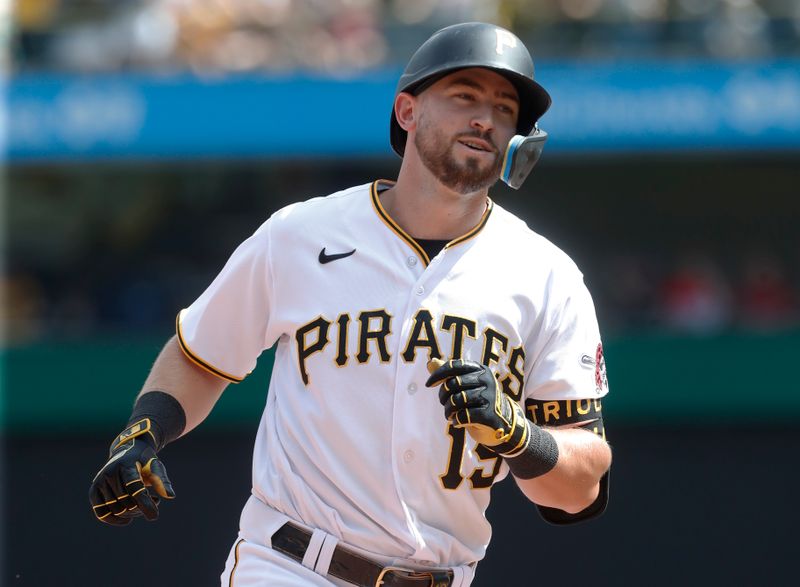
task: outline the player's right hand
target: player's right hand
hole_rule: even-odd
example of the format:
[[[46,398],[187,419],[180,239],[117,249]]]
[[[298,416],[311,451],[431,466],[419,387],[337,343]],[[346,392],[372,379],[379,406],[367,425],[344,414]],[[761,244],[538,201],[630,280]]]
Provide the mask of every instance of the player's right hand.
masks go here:
[[[159,496],[168,499],[174,498],[175,494],[163,464],[156,456],[156,441],[149,418],[144,419],[126,428],[112,443],[108,460],[92,481],[89,492],[89,499],[94,513],[98,520],[113,525],[128,525],[133,517],[144,516],[148,521],[157,520]]]
[[[503,391],[492,371],[485,365],[469,360],[456,359],[445,362],[439,359],[432,359],[428,365],[430,376],[426,382],[426,386],[431,387],[439,386],[439,399],[445,410],[445,417],[458,427],[464,427],[477,442],[504,456],[516,455],[525,447],[530,438],[530,424],[526,419],[522,408]]]

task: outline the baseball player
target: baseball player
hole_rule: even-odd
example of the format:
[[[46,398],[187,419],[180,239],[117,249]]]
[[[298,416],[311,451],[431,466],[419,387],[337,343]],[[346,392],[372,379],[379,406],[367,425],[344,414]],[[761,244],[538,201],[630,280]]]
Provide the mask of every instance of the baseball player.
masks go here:
[[[490,199],[487,191],[500,178],[518,188],[538,159],[546,134],[535,126],[550,104],[549,94],[535,81],[531,54],[513,33],[488,23],[466,23],[439,30],[416,51],[399,82],[390,119],[391,145],[403,161],[396,181],[379,180],[280,209],[236,249],[222,270],[201,296],[177,316],[177,332],[159,355],[134,406],[127,428],[111,444],[110,457],[91,484],[89,501],[98,520],[122,526],[135,517],[157,518],[158,499],[175,497],[158,450],[200,424],[228,384],[244,380],[264,350],[275,346],[274,369],[254,448],[252,494],[242,510],[239,529],[220,580],[223,586],[249,587],[258,585],[469,586],[492,534],[485,516],[492,485],[510,474],[547,521],[563,525],[601,514],[607,501],[610,450],[604,439],[600,400],[608,391],[600,336],[592,300],[574,263],[560,250]]]

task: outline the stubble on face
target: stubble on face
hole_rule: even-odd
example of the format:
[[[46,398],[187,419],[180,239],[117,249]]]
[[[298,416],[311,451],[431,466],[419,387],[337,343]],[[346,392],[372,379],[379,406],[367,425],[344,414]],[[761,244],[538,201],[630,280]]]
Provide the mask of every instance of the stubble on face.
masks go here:
[[[460,194],[469,194],[488,189],[498,180],[502,163],[499,151],[489,135],[476,130],[462,133],[454,137],[448,137],[430,121],[423,114],[420,118],[414,139],[414,143],[423,164],[444,186]],[[470,136],[483,139],[494,148],[494,161],[482,166],[479,157],[467,157],[463,164],[457,161],[453,151],[458,138],[466,138]]]

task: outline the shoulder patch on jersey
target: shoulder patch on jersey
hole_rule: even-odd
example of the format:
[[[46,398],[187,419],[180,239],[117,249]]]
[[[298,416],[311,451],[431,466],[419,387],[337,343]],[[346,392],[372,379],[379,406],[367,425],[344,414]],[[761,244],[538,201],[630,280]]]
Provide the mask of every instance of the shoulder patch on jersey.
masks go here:
[[[608,392],[608,384],[606,367],[602,344],[603,343],[598,343],[595,359],[595,376],[596,392],[598,395],[603,394]]]

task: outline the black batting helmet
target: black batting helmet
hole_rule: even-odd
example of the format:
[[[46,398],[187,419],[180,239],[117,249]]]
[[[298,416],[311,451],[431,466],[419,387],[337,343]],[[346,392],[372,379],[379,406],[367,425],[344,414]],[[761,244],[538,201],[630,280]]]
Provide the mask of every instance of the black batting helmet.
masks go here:
[[[507,30],[492,24],[473,22],[449,26],[434,33],[412,56],[398,82],[395,97],[402,91],[416,95],[441,78],[459,69],[478,67],[492,70],[506,77],[516,87],[520,100],[517,133],[526,136],[532,131],[537,121],[549,108],[552,100],[546,90],[534,80],[534,64],[529,52],[520,39]],[[393,107],[390,122],[390,141],[395,152],[402,157],[405,149],[407,134],[397,122]]]

